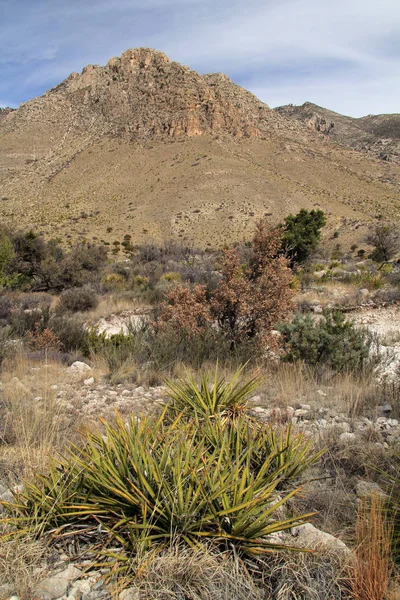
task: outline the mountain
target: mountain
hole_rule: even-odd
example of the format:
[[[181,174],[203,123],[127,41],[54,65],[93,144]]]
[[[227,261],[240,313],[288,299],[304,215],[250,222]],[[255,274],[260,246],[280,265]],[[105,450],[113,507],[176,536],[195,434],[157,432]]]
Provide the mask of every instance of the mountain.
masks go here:
[[[361,118],[354,118],[342,115],[311,103],[307,102],[300,106],[288,105],[275,108],[278,113],[304,123],[311,129],[318,131],[343,145],[369,154],[378,158],[400,164],[400,114],[369,115]]]
[[[273,110],[222,74],[202,75],[169,59],[161,52],[142,48],[127,51],[119,58],[112,58],[105,67],[93,65],[84,68],[81,74],[73,73],[64,81],[43,95],[0,115],[0,216],[3,222],[25,227],[33,227],[47,235],[68,239],[104,240],[111,243],[129,234],[135,242],[173,238],[213,247],[235,240],[249,239],[255,219],[265,216],[273,223],[302,208],[322,207],[329,215],[328,237],[338,230],[343,244],[362,238],[366,227],[379,215],[398,222],[400,214],[400,165],[343,147],[326,135],[284,111]],[[382,122],[370,126],[384,128]]]

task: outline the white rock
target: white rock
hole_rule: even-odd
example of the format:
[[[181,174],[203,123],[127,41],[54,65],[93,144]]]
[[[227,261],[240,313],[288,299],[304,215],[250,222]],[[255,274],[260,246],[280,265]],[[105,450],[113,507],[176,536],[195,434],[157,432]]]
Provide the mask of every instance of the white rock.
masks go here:
[[[322,397],[327,397],[327,393],[326,393],[322,390],[318,389],[320,390],[317,390],[317,394],[321,396]]]
[[[90,386],[94,384],[95,382],[95,381],[94,377],[91,377],[85,380],[84,381],[84,385],[86,386]]]
[[[140,598],[139,590],[134,588],[130,588],[123,590],[119,595],[119,600],[139,600]]]
[[[90,366],[83,362],[79,361],[75,361],[67,370],[72,373],[83,373],[88,372],[92,370]]]
[[[353,433],[347,432],[343,432],[345,433],[340,434],[339,439],[340,442],[345,444],[354,442],[356,439],[356,435]]]
[[[332,551],[347,557],[350,551],[344,542],[328,533],[322,531],[318,529],[310,523],[305,524],[292,529],[292,534],[297,538],[296,545],[316,551]]]
[[[381,498],[386,498],[387,496],[380,486],[374,482],[366,481],[361,479],[356,485],[356,493],[359,498],[375,495]]]
[[[306,409],[296,409],[294,413],[294,417],[299,418],[303,418],[308,415],[308,412],[310,412]]]
[[[348,433],[351,431],[351,427],[349,423],[345,422],[341,422],[335,424],[336,429],[338,429],[342,431],[344,433]]]

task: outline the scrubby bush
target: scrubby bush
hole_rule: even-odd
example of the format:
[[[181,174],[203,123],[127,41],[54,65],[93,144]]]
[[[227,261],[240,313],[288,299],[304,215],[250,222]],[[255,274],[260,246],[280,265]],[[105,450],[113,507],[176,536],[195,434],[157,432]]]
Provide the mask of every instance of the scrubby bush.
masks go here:
[[[286,351],[283,357],[286,361],[294,362],[300,360],[312,365],[324,364],[337,371],[360,370],[368,363],[373,339],[368,330],[358,328],[339,311],[326,312],[320,320],[316,321],[309,315],[296,315],[291,323],[282,324],[278,328],[282,336],[282,340]]]
[[[46,290],[62,290],[69,287],[81,286],[97,276],[106,263],[107,255],[104,247],[93,244],[79,243],[72,247],[68,253],[63,250],[59,241],[54,239],[47,241],[33,232],[11,231],[2,230],[0,234],[0,287],[10,287],[23,286],[37,291]]]
[[[4,322],[8,322],[11,316],[11,312],[13,304],[10,298],[7,296],[3,294],[4,295],[0,295],[0,321]]]
[[[321,229],[326,225],[326,216],[322,210],[310,210],[302,209],[295,215],[290,215],[285,219],[284,224],[283,247],[286,253],[290,258],[292,262],[304,262],[317,247],[320,241],[321,233]]]
[[[72,288],[64,291],[60,296],[58,307],[59,312],[63,313],[68,311],[73,312],[84,312],[94,308],[98,305],[98,297],[92,288],[87,286],[79,288]]]
[[[241,265],[239,249],[233,248],[224,252],[220,273],[219,284],[213,293],[207,293],[206,286],[198,285],[191,288],[187,285],[177,285],[167,295],[167,300],[161,307],[156,326],[161,330],[166,327],[172,327],[183,336],[192,337],[202,334],[208,328],[217,326],[219,331],[228,342],[232,351],[238,346],[250,343],[261,349],[272,345],[274,341],[271,331],[275,323],[287,316],[291,308],[292,291],[290,286],[293,277],[286,258],[278,255],[282,240],[282,232],[278,229],[269,230],[265,222],[259,222],[252,244],[252,252],[248,265]]]
[[[90,350],[89,345],[89,333],[85,327],[85,324],[83,316],[71,314],[67,314],[61,315],[57,313],[51,316],[48,323],[49,328],[54,332],[61,344],[62,348],[65,352],[76,352],[81,353],[85,356],[89,355]]]
[[[371,244],[374,248],[370,256],[374,260],[378,262],[383,262],[391,260],[400,250],[400,231],[396,226],[388,224],[377,224],[373,230],[367,235],[366,239],[367,243]]]

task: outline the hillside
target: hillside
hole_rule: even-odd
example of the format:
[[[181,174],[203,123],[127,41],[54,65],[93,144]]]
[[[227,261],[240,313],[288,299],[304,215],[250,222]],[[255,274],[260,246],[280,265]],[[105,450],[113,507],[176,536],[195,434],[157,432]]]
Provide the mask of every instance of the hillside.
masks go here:
[[[305,124],[311,129],[320,132],[341,144],[368,154],[386,161],[394,162],[400,165],[400,114],[369,115],[361,118],[354,118],[342,115],[311,103],[307,102],[300,106],[288,105],[274,109],[280,114],[292,118]]]
[[[0,118],[0,215],[3,222],[35,228],[47,234],[72,239],[79,238],[115,241],[129,233],[135,242],[172,237],[214,247],[232,240],[248,238],[256,218],[267,216],[274,222],[302,207],[320,207],[330,215],[328,233],[340,229],[344,241],[360,237],[368,223],[380,214],[397,222],[400,215],[400,167],[393,162],[388,162],[342,147],[324,135],[284,111],[273,110],[222,74],[202,75],[169,59],[162,52],[136,48],[110,60],[105,67],[89,65],[79,74],[74,73],[58,86],[12,111],[3,111]],[[385,129],[384,119],[366,118],[366,126],[377,132]]]

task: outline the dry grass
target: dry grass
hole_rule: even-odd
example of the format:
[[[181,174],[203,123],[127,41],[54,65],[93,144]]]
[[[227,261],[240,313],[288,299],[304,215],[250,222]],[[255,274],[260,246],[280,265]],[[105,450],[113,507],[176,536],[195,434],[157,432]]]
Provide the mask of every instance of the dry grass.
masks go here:
[[[139,308],[143,308],[143,303],[138,303],[135,299],[117,295],[109,295],[101,300],[96,308],[87,313],[88,321],[91,322],[95,322],[104,317],[106,317],[112,314],[118,314],[126,311],[130,311]]]
[[[312,304],[316,303],[325,308],[332,303],[338,306],[345,306],[356,305],[357,293],[360,288],[360,286],[353,283],[347,283],[338,281],[326,282],[320,282],[316,279],[311,288],[303,293],[299,293],[296,297],[295,300],[298,305],[305,303]]]
[[[35,585],[44,575],[45,570],[44,561],[45,547],[42,542],[30,539],[26,537],[22,539],[0,540],[0,600],[7,600],[13,593],[18,595],[19,600],[32,600],[33,596],[33,589]]]
[[[391,524],[386,521],[383,500],[375,495],[360,502],[356,527],[357,543],[354,566],[352,570],[352,591],[354,600],[382,600],[388,591],[392,569],[391,552],[392,530]]]
[[[375,381],[372,373],[359,376],[349,373],[335,373],[325,368],[316,369],[301,363],[279,363],[269,369],[266,375],[266,383],[260,390],[260,394],[264,395],[266,405],[276,407],[295,406],[299,404],[309,404],[312,410],[317,411],[321,408],[329,408],[338,413],[342,413],[350,417],[369,414],[373,415],[376,411],[376,405],[382,403],[381,393],[382,389]]]
[[[296,599],[319,600],[337,600],[345,598],[343,579],[345,568],[336,556],[327,554],[309,555],[293,553],[282,553],[272,554],[265,559],[245,564],[229,553],[219,554],[211,549],[194,550],[185,548],[172,547],[167,550],[152,554],[145,554],[132,562],[133,588],[139,592],[138,598],[145,600],[251,600],[292,600]]]
[[[2,403],[0,407],[2,422],[0,452],[0,468],[11,482],[21,477],[28,477],[35,471],[45,468],[49,454],[53,454],[64,445],[65,441],[73,439],[79,423],[71,417],[67,418],[57,398],[60,382],[65,375],[65,366],[55,362],[45,361],[41,363],[31,361],[21,354],[2,374],[2,380],[4,384]]]
[[[140,598],[156,600],[227,600],[261,600],[262,596],[255,586],[242,563],[231,556],[205,550],[195,550],[173,546],[165,551],[154,553],[148,553],[136,558],[132,566],[135,576],[134,589],[140,590]]]

